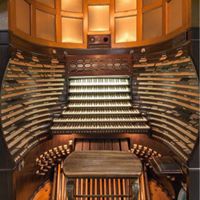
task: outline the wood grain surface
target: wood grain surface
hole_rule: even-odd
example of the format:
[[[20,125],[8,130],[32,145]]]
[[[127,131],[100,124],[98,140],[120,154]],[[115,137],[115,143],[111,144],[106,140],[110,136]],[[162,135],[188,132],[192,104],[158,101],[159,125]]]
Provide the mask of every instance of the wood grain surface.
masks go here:
[[[109,177],[122,178],[122,177],[127,178],[131,178],[138,177],[140,174],[142,169],[142,165],[139,159],[131,153],[127,152],[117,151],[74,151],[64,162],[64,167],[63,165],[64,174],[69,178],[77,177],[75,178],[86,177],[105,177],[105,178]]]

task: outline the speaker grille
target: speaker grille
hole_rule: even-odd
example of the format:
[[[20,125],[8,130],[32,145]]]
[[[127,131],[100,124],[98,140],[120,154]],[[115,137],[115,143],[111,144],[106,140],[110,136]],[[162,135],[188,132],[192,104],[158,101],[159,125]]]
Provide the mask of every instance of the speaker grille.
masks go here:
[[[88,48],[110,48],[111,46],[111,36],[109,35],[88,35]]]

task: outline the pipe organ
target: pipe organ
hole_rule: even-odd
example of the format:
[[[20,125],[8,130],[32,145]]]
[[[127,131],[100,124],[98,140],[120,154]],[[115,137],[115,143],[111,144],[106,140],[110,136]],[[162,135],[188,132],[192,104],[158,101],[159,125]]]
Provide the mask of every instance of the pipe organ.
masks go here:
[[[72,132],[79,133],[112,133],[116,132],[120,133],[127,132],[133,132],[131,133],[139,132],[146,133],[149,129],[146,118],[141,115],[138,109],[135,109],[133,104],[131,100],[130,79],[128,76],[99,76],[95,77],[69,77],[69,98],[68,96],[69,103],[63,111],[61,116],[53,119],[54,124],[50,129],[55,133],[68,133]]]
[[[57,200],[66,199],[121,199],[150,200],[156,198],[166,200],[179,199],[181,195],[190,200],[200,199],[198,187],[200,170],[199,161],[199,125],[200,120],[199,69],[199,46],[198,1],[193,0],[69,0],[0,0],[0,82],[1,86],[0,119],[0,199],[13,200],[39,200],[35,194],[44,191],[40,199],[53,199]],[[126,159],[122,159],[119,154],[127,153],[136,158],[141,165],[136,178],[132,173],[137,171],[136,159],[129,160],[132,168],[126,168],[129,164]],[[106,150],[109,155],[109,161],[104,162]],[[41,189],[47,180],[49,195],[45,187]],[[71,161],[65,165],[64,159]],[[74,160],[69,159],[75,154]],[[118,155],[120,158],[113,162]],[[96,161],[97,166],[93,165]]]
[[[20,170],[28,162],[24,158],[28,157],[30,152],[36,155],[37,161],[33,163],[34,179],[50,176],[52,169],[71,152],[81,150],[112,150],[131,151],[130,147],[137,143],[139,148],[131,152],[136,154],[146,167],[149,174],[153,169],[148,158],[149,154],[157,152],[154,156],[163,157],[167,155],[180,164],[180,173],[177,177],[178,188],[187,175],[186,166],[198,138],[199,114],[199,91],[198,79],[194,65],[185,49],[182,54],[175,57],[166,57],[162,60],[143,56],[143,62],[131,53],[121,54],[75,55],[67,55],[59,62],[53,58],[45,58],[41,55],[37,57],[25,53],[15,52],[9,62],[4,75],[1,93],[1,125],[4,138],[11,157]],[[66,142],[73,139],[80,142],[75,142],[76,146],[71,146],[70,150],[65,146]],[[37,154],[37,147],[44,145],[43,153]],[[165,181],[159,177],[155,176],[161,185],[165,185]],[[174,181],[174,177],[169,176],[167,182]],[[176,196],[175,192],[168,192],[168,196]],[[173,183],[167,185],[169,191]],[[100,188],[100,181],[95,187]],[[122,140],[127,139],[126,146]],[[25,168],[29,172],[29,165]],[[141,194],[147,193],[141,190]],[[62,183],[58,181],[58,186]]]
[[[19,162],[22,157],[34,146],[38,143],[50,137],[49,130],[54,134],[67,134],[76,133],[91,134],[134,133],[151,133],[152,137],[162,141],[166,144],[185,162],[188,158],[198,137],[199,115],[198,110],[199,100],[197,75],[190,57],[187,56],[167,61],[142,64],[131,61],[131,55],[95,55],[69,56],[66,61],[66,66],[48,61],[34,59],[29,57],[18,54],[10,60],[4,76],[1,99],[1,116],[3,132],[8,148],[15,161]]]

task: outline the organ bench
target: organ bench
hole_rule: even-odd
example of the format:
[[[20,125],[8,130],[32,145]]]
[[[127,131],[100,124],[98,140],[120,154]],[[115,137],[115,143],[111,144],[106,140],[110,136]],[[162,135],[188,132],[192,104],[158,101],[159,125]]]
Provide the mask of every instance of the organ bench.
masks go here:
[[[63,166],[63,171],[66,177],[67,181],[67,192],[68,200],[79,198],[89,198],[102,199],[103,197],[115,199],[120,197],[134,200],[138,199],[139,187],[139,177],[142,172],[142,165],[139,159],[130,152],[114,151],[75,151],[68,156],[65,160]],[[76,186],[79,179],[84,185],[86,189],[77,195],[77,190]],[[107,182],[109,185],[109,189],[113,183],[113,190],[106,191],[102,189]],[[115,191],[116,185],[118,183],[118,188],[121,187],[122,189],[121,193]],[[94,188],[89,186],[93,185],[88,182],[94,183]]]

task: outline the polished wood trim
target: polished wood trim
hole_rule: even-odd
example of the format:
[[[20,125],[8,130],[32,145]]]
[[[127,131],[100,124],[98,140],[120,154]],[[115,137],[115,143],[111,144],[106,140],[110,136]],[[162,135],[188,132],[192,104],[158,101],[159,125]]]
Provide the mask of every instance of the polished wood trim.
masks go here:
[[[135,47],[138,46],[136,47],[147,45],[151,45],[157,43],[163,42],[169,40],[171,38],[175,37],[177,35],[182,33],[187,30],[187,27],[182,27],[170,33],[165,36],[161,36],[157,38],[151,39],[140,41],[131,42],[125,43],[115,43],[113,44],[112,42],[112,47],[115,48],[131,47]]]
[[[139,0],[137,2],[137,8],[138,12],[137,19],[137,41],[142,41],[143,29],[143,16],[142,11],[143,1]]]
[[[189,5],[190,0],[183,0],[182,13],[182,20],[183,26],[189,26],[189,23],[190,19],[189,14],[191,12],[190,8],[191,10],[190,3]]]
[[[35,3],[34,1],[31,5],[31,36],[34,38],[36,38],[36,8]]]
[[[138,10],[133,10],[129,11],[126,11],[114,13],[114,17],[121,17],[134,16],[138,14]],[[139,1],[140,3],[138,3],[137,6],[138,7],[140,6],[138,5],[142,3],[140,2],[142,1]]]
[[[192,0],[187,0],[186,3],[187,3],[186,7],[187,7],[188,14],[187,19],[188,17],[187,23],[188,27],[191,27],[192,25]]]
[[[58,12],[61,13],[61,16],[64,17],[78,18],[83,18],[84,16],[84,14],[82,13],[76,13],[64,11],[60,11],[60,9],[58,9]]]
[[[83,44],[67,43],[65,43],[50,41],[38,38],[31,37],[31,36],[17,29],[15,29],[13,33],[15,35],[29,42],[44,46],[62,48],[67,48],[71,49],[76,48],[87,48],[87,32],[86,34],[84,30],[84,39],[85,39]],[[164,42],[178,35],[187,31],[187,27],[182,27],[177,30],[173,32],[172,32],[165,36],[161,36],[158,38],[140,41],[124,43],[115,43],[113,39],[112,40],[112,48],[127,48],[138,47],[142,46],[155,44],[157,43]],[[84,16],[84,29],[87,29],[87,22]],[[112,38],[113,38],[114,38],[114,34],[112,34]]]
[[[49,7],[46,5],[36,1],[32,2],[32,4],[34,4],[36,8],[37,9],[42,10],[40,11],[47,12],[49,14],[55,15],[56,13],[57,7],[56,9],[54,8]],[[57,0],[56,1],[57,3]]]
[[[162,35],[164,35],[164,37],[167,33],[168,18],[168,15],[166,5],[166,0],[162,0]]]
[[[105,31],[99,32],[91,31],[87,33],[89,34],[87,35],[107,35],[112,33],[109,31]]]
[[[83,17],[84,15],[83,20],[83,48],[87,48],[87,38],[88,40],[87,36],[88,28],[89,25],[88,22],[89,24],[88,19],[88,0],[85,0],[85,3],[83,3]]]
[[[115,5],[114,7],[115,3],[115,0],[111,0],[110,9],[110,16],[111,14],[110,19],[110,24],[111,38],[111,44],[115,43],[115,34],[116,36],[115,31],[115,16],[114,18],[115,10]]]
[[[90,5],[99,5],[110,4],[110,1],[112,0],[87,0],[89,6]]]
[[[32,37],[17,29],[15,31],[15,35],[16,35],[23,38],[23,39],[32,43],[33,43],[44,46],[58,47],[65,48],[71,48],[69,49],[78,48],[86,48],[83,44],[67,43],[57,43],[53,41],[43,40],[45,39],[36,38]]]
[[[153,3],[149,5],[144,6],[143,8],[143,12],[148,12],[146,11],[152,10],[156,8],[163,6],[162,5],[163,0],[158,0]],[[164,0],[165,2],[167,1],[165,0]]]
[[[56,42],[62,42],[62,29],[61,16],[62,12],[60,12],[61,8],[61,0],[57,0],[56,3],[56,23],[55,21],[56,27]]]
[[[14,30],[16,25],[16,11],[15,6],[16,8],[15,4],[15,1],[14,0],[12,1],[14,2],[10,3],[11,0],[9,0],[8,3],[8,26],[10,30]]]

